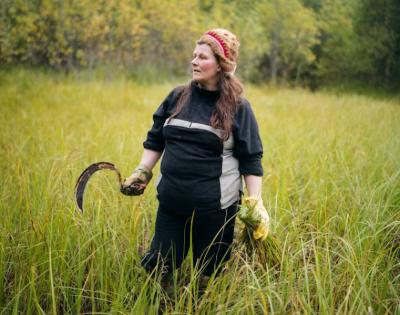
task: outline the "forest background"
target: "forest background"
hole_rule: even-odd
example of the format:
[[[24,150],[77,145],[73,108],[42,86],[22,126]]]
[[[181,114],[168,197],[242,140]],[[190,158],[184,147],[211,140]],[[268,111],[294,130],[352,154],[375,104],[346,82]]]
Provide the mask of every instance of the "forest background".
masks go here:
[[[360,86],[396,90],[400,84],[400,2],[396,0],[230,0],[219,1],[201,0],[172,1],[150,0],[112,0],[104,1],[74,0],[67,1],[39,0],[2,0],[0,6],[0,67],[5,68],[21,65],[60,70],[78,75],[85,69],[92,75],[104,75],[111,79],[120,74],[144,82],[151,82],[186,76],[190,73],[190,57],[196,40],[207,29],[223,26],[234,32],[241,42],[238,75],[248,82],[297,85],[307,86],[313,89],[326,85]]]

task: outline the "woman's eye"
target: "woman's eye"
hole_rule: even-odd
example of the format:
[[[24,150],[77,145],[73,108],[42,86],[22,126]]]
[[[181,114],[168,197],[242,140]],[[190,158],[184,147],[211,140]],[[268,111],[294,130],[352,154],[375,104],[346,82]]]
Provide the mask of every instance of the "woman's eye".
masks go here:
[[[202,55],[197,56],[201,59],[207,59],[207,57],[203,55]],[[193,55],[192,57],[193,59],[196,58],[196,55]]]

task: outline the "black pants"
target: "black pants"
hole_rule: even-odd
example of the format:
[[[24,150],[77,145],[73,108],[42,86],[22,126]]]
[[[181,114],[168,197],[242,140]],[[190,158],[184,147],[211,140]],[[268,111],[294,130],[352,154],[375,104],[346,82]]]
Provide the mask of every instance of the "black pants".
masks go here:
[[[165,273],[171,272],[173,268],[179,268],[188,253],[191,238],[192,238],[193,258],[193,264],[198,263],[202,270],[202,274],[209,276],[215,271],[217,275],[221,269],[222,263],[226,261],[230,258],[237,208],[237,202],[225,209],[219,209],[208,211],[199,210],[188,208],[171,209],[160,204],[158,209],[155,228],[155,234],[152,240],[150,249],[143,257],[141,262],[143,267],[149,272],[153,271],[157,266],[162,268]]]

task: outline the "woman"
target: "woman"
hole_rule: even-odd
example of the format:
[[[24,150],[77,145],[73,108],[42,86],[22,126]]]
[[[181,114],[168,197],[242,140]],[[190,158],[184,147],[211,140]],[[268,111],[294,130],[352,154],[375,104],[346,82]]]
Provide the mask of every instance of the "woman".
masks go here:
[[[256,120],[248,101],[241,96],[243,89],[241,83],[234,75],[238,54],[239,42],[234,34],[224,29],[214,29],[203,34],[198,41],[193,53],[192,68],[192,80],[185,86],[178,87],[172,90],[153,115],[154,123],[143,144],[144,150],[140,164],[129,178],[125,179],[121,191],[128,195],[141,195],[152,177],[152,169],[162,155],[161,173],[157,181],[157,196],[159,203],[157,214],[155,232],[149,251],[143,256],[142,265],[150,272],[162,263],[164,275],[170,275],[173,268],[178,268],[187,254],[191,232],[194,260],[202,269],[200,284],[204,287],[213,273],[218,274],[222,263],[229,259],[233,237],[237,204],[241,201],[243,176],[249,198],[257,198],[257,209],[262,213],[264,220],[264,231],[268,229],[269,219],[261,198],[261,187],[263,171],[261,161],[263,150]]]

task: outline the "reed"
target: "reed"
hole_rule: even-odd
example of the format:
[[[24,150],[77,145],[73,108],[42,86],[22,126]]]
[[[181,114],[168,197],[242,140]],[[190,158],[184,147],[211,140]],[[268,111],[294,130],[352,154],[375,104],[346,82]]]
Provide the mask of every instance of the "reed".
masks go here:
[[[400,158],[400,103],[398,99],[381,99],[352,94],[337,94],[326,91],[313,93],[300,89],[294,90],[247,86],[247,95],[256,113],[264,146],[263,200],[271,218],[270,240],[277,239],[277,247],[266,247],[273,251],[278,247],[279,268],[273,263],[263,263],[276,256],[266,253],[265,259],[247,250],[237,238],[233,246],[232,257],[220,277],[215,278],[209,285],[209,293],[202,298],[196,297],[193,290],[199,273],[192,269],[189,258],[174,276],[178,287],[173,299],[166,304],[167,314],[240,314],[400,314]],[[0,312],[6,314],[79,314],[84,313],[157,314],[161,302],[166,299],[157,279],[146,274],[140,266],[140,254],[148,248],[153,232],[157,204],[155,186],[150,184],[144,196],[128,198],[119,193],[114,173],[97,172],[90,181],[85,194],[85,211],[82,215],[75,207],[73,191],[76,179],[86,166],[97,161],[112,161],[123,174],[129,174],[140,160],[142,143],[151,124],[152,113],[175,84],[142,85],[122,79],[114,81],[78,81],[68,78],[23,70],[0,74]]]

